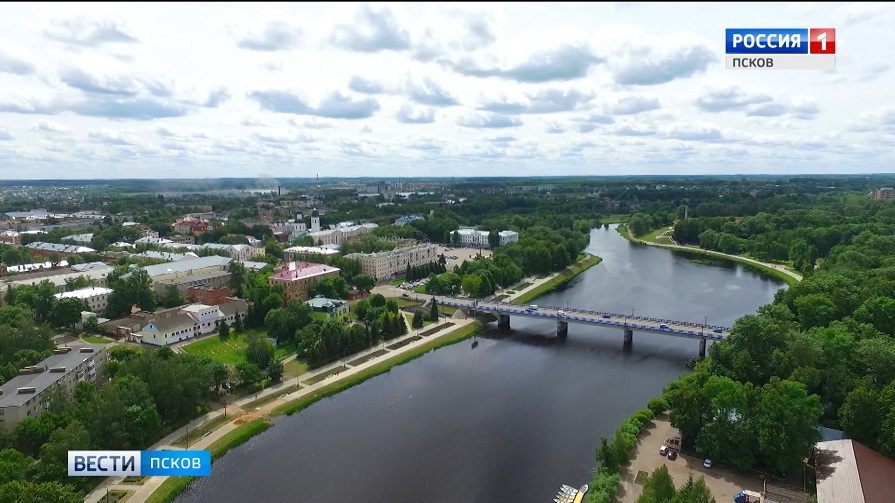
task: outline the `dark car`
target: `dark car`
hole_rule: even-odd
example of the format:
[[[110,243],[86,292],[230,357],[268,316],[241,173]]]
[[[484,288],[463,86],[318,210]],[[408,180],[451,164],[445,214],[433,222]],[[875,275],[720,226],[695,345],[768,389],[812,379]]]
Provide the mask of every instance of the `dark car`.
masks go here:
[[[677,453],[675,450],[671,449],[668,450],[667,458],[670,460],[675,460],[677,457]]]
[[[604,314],[603,313],[602,318],[606,319],[610,319],[612,317],[608,314]]]
[[[721,328],[717,328],[717,327],[712,330],[716,333],[722,333],[723,330]]]

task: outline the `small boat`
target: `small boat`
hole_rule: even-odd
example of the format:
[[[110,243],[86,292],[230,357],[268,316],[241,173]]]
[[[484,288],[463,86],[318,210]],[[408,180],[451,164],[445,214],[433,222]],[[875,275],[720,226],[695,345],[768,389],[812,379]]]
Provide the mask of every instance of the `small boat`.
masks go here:
[[[584,484],[578,491],[573,503],[581,503],[584,501],[584,497],[588,491],[590,489],[589,488],[588,484]]]

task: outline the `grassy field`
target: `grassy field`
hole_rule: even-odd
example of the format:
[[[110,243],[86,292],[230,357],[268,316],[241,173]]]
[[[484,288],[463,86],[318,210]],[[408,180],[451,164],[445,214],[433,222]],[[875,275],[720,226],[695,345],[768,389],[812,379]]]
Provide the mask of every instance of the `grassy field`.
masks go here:
[[[650,242],[658,244],[668,244],[672,245],[674,244],[671,239],[671,230],[667,227],[662,227],[651,232],[639,238],[641,240]],[[667,237],[658,238],[659,235],[667,231],[668,231]]]
[[[86,342],[92,344],[107,344],[113,342],[113,340],[102,337],[95,336],[93,335],[85,334],[80,337]]]
[[[453,316],[457,309],[457,308],[452,306],[448,306],[440,305],[439,303],[438,308],[439,312],[449,316]]]
[[[600,263],[603,258],[593,255],[589,255],[582,261],[576,263],[568,267],[559,273],[553,278],[516,298],[513,302],[521,304],[525,304],[565,283],[569,281],[586,270]]]
[[[390,297],[386,300],[394,300],[400,310],[401,309],[408,307],[414,306],[418,306],[422,304],[422,302],[411,299],[409,299],[398,297]]]
[[[245,336],[242,334],[231,334],[226,340],[222,341],[218,334],[193,343],[183,346],[183,351],[189,354],[204,356],[221,363],[234,364],[245,361],[244,350],[246,346]]]
[[[253,436],[269,428],[271,424],[261,418],[238,427],[210,445],[207,449],[211,451],[212,460],[220,457],[232,448],[241,444]],[[146,503],[170,503],[191,483],[194,477],[169,477],[147,498]]]
[[[285,380],[290,378],[294,378],[301,375],[305,374],[308,370],[307,364],[303,361],[295,359],[289,362],[284,365],[284,370],[283,379]]]
[[[407,327],[413,330],[412,325],[413,314],[407,313],[406,312],[402,314],[404,315],[406,321]],[[433,323],[435,323],[431,320],[430,320],[424,315],[423,327],[427,326]]]

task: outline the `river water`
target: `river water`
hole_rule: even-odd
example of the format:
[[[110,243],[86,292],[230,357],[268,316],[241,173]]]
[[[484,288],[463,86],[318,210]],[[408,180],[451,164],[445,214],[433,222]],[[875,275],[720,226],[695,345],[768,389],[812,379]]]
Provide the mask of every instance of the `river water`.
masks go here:
[[[552,336],[556,326],[551,321],[512,318],[513,335],[499,338],[481,337],[475,349],[469,340],[438,350],[317,403],[298,414],[275,419],[275,427],[232,450],[213,465],[212,476],[195,481],[175,502],[180,503],[327,502],[465,502],[550,502],[560,484],[579,485],[591,480],[595,449],[602,436],[610,437],[622,420],[661,393],[663,386],[686,371],[680,362],[697,355],[699,341],[635,332],[632,353],[622,352],[622,330],[570,324],[568,338],[562,342]],[[783,283],[760,276],[736,264],[719,267],[693,263],[683,254],[630,244],[613,229],[594,229],[588,250],[604,260],[560,289],[537,299],[539,304],[624,313],[687,321],[729,326],[735,319],[770,301]]]

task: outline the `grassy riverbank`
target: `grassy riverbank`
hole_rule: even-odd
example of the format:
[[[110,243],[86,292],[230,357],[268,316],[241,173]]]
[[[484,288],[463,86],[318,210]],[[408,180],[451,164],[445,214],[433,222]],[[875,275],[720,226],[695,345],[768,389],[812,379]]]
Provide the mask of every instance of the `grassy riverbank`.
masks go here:
[[[699,248],[683,247],[675,247],[665,246],[660,243],[656,243],[659,247],[663,247],[675,251],[697,255],[705,256],[714,259],[724,260],[739,263],[751,269],[759,272],[765,275],[781,280],[791,287],[795,285],[799,282],[796,278],[779,270],[760,264],[751,261],[747,258],[733,255],[728,255],[708,250],[704,250]],[[623,225],[619,225],[617,229],[621,236],[633,243],[640,244],[644,244],[643,240],[631,237],[627,231],[627,227]]]
[[[568,267],[560,272],[553,278],[512,300],[514,303],[523,304],[530,302],[538,297],[547,293],[567,282],[588,269],[600,263],[603,259],[595,255],[587,255],[584,259]]]
[[[471,337],[480,331],[482,327],[481,322],[474,322],[444,337],[433,340],[412,350],[378,363],[355,374],[321,388],[313,393],[277,407],[270,414],[274,417],[285,414],[291,415],[304,409],[314,403],[322,399],[361,383],[375,376],[388,372],[391,368],[411,361],[435,349],[449,345]]]
[[[250,438],[268,429],[272,425],[264,419],[257,419],[238,427],[210,445],[207,450],[211,451],[212,461],[223,455],[231,449],[242,444]],[[195,477],[169,477],[147,498],[146,503],[170,503],[192,482]]]

